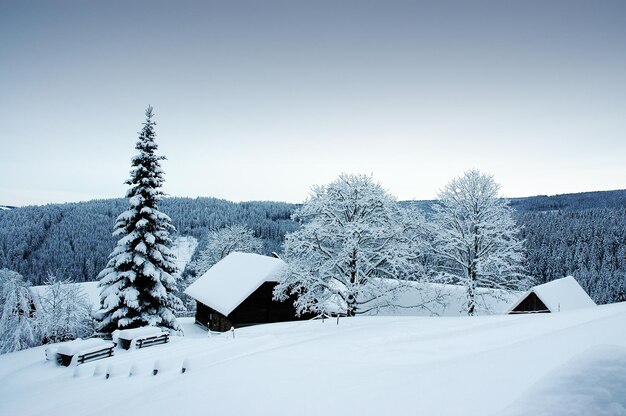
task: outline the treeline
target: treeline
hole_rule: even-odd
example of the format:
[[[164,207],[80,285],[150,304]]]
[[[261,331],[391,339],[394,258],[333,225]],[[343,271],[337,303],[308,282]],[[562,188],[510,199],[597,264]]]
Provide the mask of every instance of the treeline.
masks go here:
[[[530,275],[536,277],[538,283],[544,283],[558,277],[573,275],[597,303],[610,303],[618,301],[626,301],[626,208],[593,208],[581,210],[548,211],[542,212],[532,211],[518,212],[519,222],[525,226],[522,232],[528,250],[527,261],[527,269]]]
[[[626,190],[511,199],[511,204],[523,229],[528,253],[526,267],[539,284],[570,274],[575,276],[596,302],[603,303],[625,300],[626,262]],[[80,203],[60,204],[4,210],[0,210],[0,266],[17,271],[34,284],[41,284],[49,271],[61,278],[69,278],[75,281],[93,281],[104,265],[116,241],[111,235],[115,218],[127,208],[124,198]],[[192,235],[200,240],[199,249],[204,248],[208,231],[230,224],[242,224],[252,229],[255,235],[264,241],[264,253],[279,252],[285,233],[293,231],[298,227],[289,218],[297,205],[277,202],[254,202],[236,203],[213,198],[168,198],[161,203],[162,210],[170,216],[180,235]],[[432,201],[407,201],[423,210],[428,218]]]
[[[74,281],[92,281],[104,267],[116,240],[112,235],[115,218],[127,208],[127,201],[123,199],[110,199],[85,202],[36,206],[0,211],[0,267],[17,271],[33,284],[42,284],[50,272],[62,279],[68,278]],[[236,203],[213,198],[168,198],[162,201],[161,210],[170,216],[180,235],[192,235],[198,239],[200,248],[204,246],[210,230],[217,229],[229,224],[242,224],[252,229],[257,237],[262,238],[264,243],[263,252],[267,254],[279,250],[285,233],[292,231],[297,227],[289,218],[296,205],[278,202],[254,202]]]

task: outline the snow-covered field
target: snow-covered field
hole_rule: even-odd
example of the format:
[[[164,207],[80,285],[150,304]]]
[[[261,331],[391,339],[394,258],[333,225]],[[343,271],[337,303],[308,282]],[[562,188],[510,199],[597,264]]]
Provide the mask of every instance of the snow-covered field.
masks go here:
[[[626,415],[626,302],[569,312],[533,315],[462,317],[360,317],[340,320],[312,321],[264,325],[237,330],[234,339],[228,334],[210,337],[188,319],[184,321],[186,337],[173,337],[172,343],[131,351],[117,350],[114,357],[71,368],[60,367],[44,360],[44,346],[0,356],[0,415],[116,415],[120,414],[261,415],[531,415]],[[151,373],[157,361],[160,371],[155,377]],[[183,374],[180,370],[185,360],[189,370]]]

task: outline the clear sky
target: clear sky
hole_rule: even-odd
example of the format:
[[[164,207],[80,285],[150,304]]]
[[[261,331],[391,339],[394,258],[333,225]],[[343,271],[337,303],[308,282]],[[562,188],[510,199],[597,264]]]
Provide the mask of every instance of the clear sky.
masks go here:
[[[473,167],[494,175],[506,197],[626,188],[626,1],[317,1],[99,1],[0,1],[0,204],[19,205],[74,201],[123,196],[137,137],[148,103],[155,107],[160,152],[167,156],[165,193],[175,196],[212,196],[234,200],[279,200],[299,202],[306,198],[311,185],[330,182],[340,173],[370,173],[399,199],[431,199],[447,181]]]

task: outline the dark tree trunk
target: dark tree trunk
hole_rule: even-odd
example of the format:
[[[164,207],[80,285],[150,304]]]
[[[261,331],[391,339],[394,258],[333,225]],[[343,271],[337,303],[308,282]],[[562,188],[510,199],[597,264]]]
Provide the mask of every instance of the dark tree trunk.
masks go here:
[[[349,268],[349,274],[350,272],[349,280],[352,287],[357,281],[357,254],[355,249],[350,255]],[[351,287],[347,297],[347,310],[346,312],[347,316],[356,316],[357,303],[356,295]]]

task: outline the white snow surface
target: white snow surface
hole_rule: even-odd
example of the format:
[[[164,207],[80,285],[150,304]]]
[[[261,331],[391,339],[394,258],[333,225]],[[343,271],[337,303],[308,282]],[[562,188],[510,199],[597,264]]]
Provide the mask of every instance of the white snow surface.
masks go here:
[[[237,329],[233,339],[230,333],[210,337],[189,318],[180,319],[186,336],[172,338],[170,343],[137,350],[116,350],[115,356],[69,369],[44,360],[44,346],[0,356],[0,414],[60,416],[79,413],[86,416],[125,413],[136,415],[190,414],[241,415],[379,415],[383,414],[455,416],[526,415],[626,415],[626,331],[626,302],[552,314],[500,315],[469,317],[363,317],[332,319],[269,324]],[[158,375],[152,376],[155,366],[159,368]],[[180,372],[184,361],[188,371]],[[111,376],[105,380],[106,369]]]
[[[375,307],[378,302],[381,306],[366,313],[367,315],[392,316],[452,316],[467,315],[467,290],[465,286],[458,285],[401,281],[405,288],[398,293],[395,299],[388,295],[362,305],[363,309]],[[509,291],[497,289],[476,288],[477,315],[504,314],[509,310],[510,305],[518,299],[521,293],[517,291]],[[398,281],[390,280],[388,285],[397,285]],[[432,300],[440,298],[440,302]]]
[[[98,286],[98,282],[83,282],[81,283],[69,283],[69,285],[79,287],[85,295],[87,300],[91,306],[93,311],[96,311],[100,309],[100,289]],[[33,286],[29,287],[31,295],[36,308],[40,308],[40,301],[41,297],[48,296],[49,285],[41,285],[37,286]]]
[[[550,416],[556,413],[566,415],[577,415],[584,416],[588,415],[601,416],[626,415],[626,348],[615,346],[599,346],[582,352],[541,379],[535,386],[525,393],[507,409],[501,413],[507,416],[523,416],[527,415]]]
[[[113,345],[112,342],[97,338],[93,338],[89,339],[81,340],[76,340],[69,342],[62,343],[58,348],[57,352],[61,354],[71,356],[79,353],[82,354],[97,351],[102,349]]]
[[[179,274],[182,274],[190,261],[198,245],[197,239],[191,236],[182,236],[176,238],[173,243],[171,250],[176,257],[176,263]]]
[[[163,333],[162,329],[157,327],[151,326],[146,326],[138,328],[126,329],[117,331],[116,336],[118,338],[128,340],[153,336],[158,336]]]
[[[260,286],[265,282],[276,282],[281,270],[285,267],[284,261],[276,258],[250,253],[232,252],[213,266],[185,290],[186,294],[193,298],[227,316]]]
[[[578,283],[574,277],[568,275],[568,277],[557,279],[547,283],[533,287],[518,300],[510,309],[511,311],[524,300],[528,294],[534,292],[537,296],[548,308],[551,312],[568,311],[582,308],[586,308],[596,306],[595,303]]]

